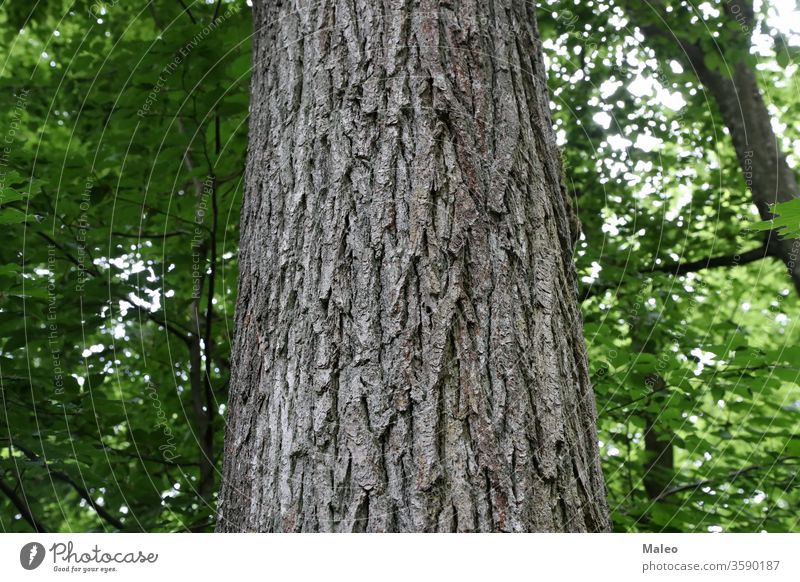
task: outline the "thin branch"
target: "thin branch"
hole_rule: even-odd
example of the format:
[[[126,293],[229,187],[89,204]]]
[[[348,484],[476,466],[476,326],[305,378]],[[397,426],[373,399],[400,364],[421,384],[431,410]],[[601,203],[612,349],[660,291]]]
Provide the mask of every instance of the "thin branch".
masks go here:
[[[609,413],[632,405],[640,402],[647,399],[648,400],[652,398],[658,394],[658,393],[667,391],[668,387],[665,383],[660,388],[656,389],[641,396],[610,408],[606,407],[602,409],[603,414]]]
[[[743,266],[769,257],[775,257],[776,253],[768,244],[739,254],[710,257],[694,261],[684,263],[679,262],[660,265],[649,270],[639,271],[636,274],[645,275],[649,273],[660,272],[677,276],[712,268]],[[593,285],[587,288],[580,297],[581,302],[598,295],[621,284],[621,282]]]
[[[177,463],[177,462],[150,456],[133,453],[124,450],[116,449],[107,445],[103,444],[102,449],[113,454],[145,462],[151,462],[160,464],[169,467],[198,466],[198,463],[190,462],[183,462]]]
[[[154,214],[162,215],[170,219],[187,224],[193,228],[198,227],[208,230],[208,228],[202,225],[179,216],[171,214],[162,210],[142,202],[126,198],[122,196],[117,196],[116,200],[130,204],[138,207],[142,210],[146,210]]]
[[[11,501],[19,511],[25,521],[29,523],[36,533],[47,533],[48,529],[42,524],[40,520],[35,517],[28,503],[23,491],[23,497],[18,496],[16,491],[11,487],[0,477],[0,489]]]
[[[168,238],[192,234],[188,231],[182,230],[172,231],[173,232],[157,233],[142,232],[136,233],[129,233],[116,231],[112,231],[112,235],[121,237],[134,238],[157,239]]]
[[[71,486],[79,495],[83,499],[91,506],[100,517],[119,530],[124,530],[124,524],[118,519],[112,515],[102,506],[97,503],[92,497],[88,490],[75,481],[68,475],[62,471],[52,470],[49,466],[44,460],[44,466],[50,476],[55,479]],[[21,450],[31,461],[40,462],[42,460],[35,452],[17,443],[12,443],[11,447]]]
[[[183,10],[188,16],[193,24],[196,24],[196,20],[193,15],[189,7],[187,7],[183,0],[178,0],[179,3],[183,9]]]
[[[66,474],[59,471],[52,471],[48,470],[52,477],[69,485],[90,505],[101,518],[111,525],[119,530],[124,530],[125,526],[121,521],[112,515],[102,506],[95,501],[87,490]]]
[[[176,325],[161,319],[154,313],[150,311],[144,311],[147,318],[171,332],[182,341],[188,345],[192,342],[191,332],[182,330]],[[39,235],[59,249],[68,260],[80,268],[85,270],[95,277],[101,277],[102,273],[95,267],[87,268],[87,265],[77,259],[62,245],[58,243],[45,233],[38,231]]]
[[[85,270],[95,276],[100,276],[101,274],[91,262],[87,265],[85,261],[80,261],[71,254],[64,246],[42,231],[37,231],[38,235],[60,250],[66,259],[67,258],[73,264],[81,269]]]
[[[687,273],[700,271],[708,268],[731,267],[749,264],[774,255],[773,251],[766,245],[738,254],[712,257],[710,256],[696,261],[685,263],[676,263],[658,266],[652,270],[668,273],[674,275],[682,275]]]
[[[768,469],[780,463],[784,463],[789,460],[800,458],[799,456],[785,456],[768,465],[753,465],[733,471],[724,476],[714,479],[706,479],[683,485],[677,486],[665,491],[652,501],[656,502],[660,501],[667,497],[681,492],[698,489],[704,487],[709,486],[722,481],[732,481],[742,475],[755,471],[763,469]]]
[[[193,341],[191,332],[186,332],[184,331],[174,324],[158,318],[156,314],[150,311],[145,311],[147,318],[166,329],[172,333],[187,345],[190,345]]]
[[[207,421],[205,439],[206,447],[210,454],[213,454],[214,421],[215,411],[213,391],[211,381],[211,372],[213,364],[212,355],[212,328],[214,313],[214,300],[217,260],[217,243],[218,219],[217,184],[215,178],[211,189],[212,209],[212,223],[210,243],[210,264],[208,280],[207,303],[205,317],[204,343],[205,357],[205,372],[204,385]],[[217,116],[217,156],[219,153],[219,120]]]

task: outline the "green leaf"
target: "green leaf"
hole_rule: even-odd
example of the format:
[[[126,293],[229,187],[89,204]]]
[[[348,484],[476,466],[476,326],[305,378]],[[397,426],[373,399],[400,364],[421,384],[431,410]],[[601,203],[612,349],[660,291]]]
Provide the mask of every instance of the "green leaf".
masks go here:
[[[761,231],[776,230],[779,234],[785,238],[800,238],[800,197],[786,202],[775,204],[770,206],[771,212],[776,216],[772,219],[752,224],[749,228],[752,230]]]
[[[21,211],[15,208],[2,208],[0,211],[0,225],[5,225],[20,224],[34,217],[28,215]]]

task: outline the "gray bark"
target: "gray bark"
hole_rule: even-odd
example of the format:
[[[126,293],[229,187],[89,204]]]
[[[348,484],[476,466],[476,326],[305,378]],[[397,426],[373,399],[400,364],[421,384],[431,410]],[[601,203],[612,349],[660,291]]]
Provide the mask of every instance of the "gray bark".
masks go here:
[[[250,145],[241,223],[240,276],[227,433],[218,519],[218,531],[596,531],[609,527],[595,428],[595,406],[587,369],[560,161],[550,121],[543,63],[531,3],[520,1],[299,0],[295,2],[256,2]]]

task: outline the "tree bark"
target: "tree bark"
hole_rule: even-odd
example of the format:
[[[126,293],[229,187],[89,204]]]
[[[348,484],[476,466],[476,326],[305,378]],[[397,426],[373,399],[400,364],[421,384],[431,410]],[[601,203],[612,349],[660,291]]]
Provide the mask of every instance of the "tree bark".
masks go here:
[[[610,527],[597,445],[594,399],[588,375],[560,160],[550,121],[545,75],[532,4],[523,0],[299,1],[256,2],[250,142],[241,224],[240,275],[225,456],[217,526],[219,531],[598,531]]]

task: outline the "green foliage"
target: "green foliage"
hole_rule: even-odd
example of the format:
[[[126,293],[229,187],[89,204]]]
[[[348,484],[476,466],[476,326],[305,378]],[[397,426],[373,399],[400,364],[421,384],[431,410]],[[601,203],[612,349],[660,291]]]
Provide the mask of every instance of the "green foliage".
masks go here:
[[[769,208],[774,216],[772,219],[756,223],[751,226],[752,230],[757,230],[765,231],[774,230],[780,235],[786,238],[800,238],[800,199],[793,199],[789,201],[773,205]]]
[[[246,137],[251,15],[244,1],[196,4],[185,12],[177,2],[72,4],[53,0],[28,15],[25,3],[5,3],[6,60],[0,79],[0,95],[6,112],[0,128],[6,145],[0,169],[0,220],[7,240],[0,250],[0,377],[3,383],[0,422],[0,478],[16,490],[44,526],[55,531],[117,530],[204,531],[212,530],[216,484],[203,485],[200,468],[204,423],[212,423],[211,464],[219,466],[236,280],[236,240]],[[31,528],[8,496],[0,496],[0,530],[27,531]],[[191,361],[192,346],[197,346],[199,362]]]
[[[545,40],[556,130],[561,141],[570,190],[583,227],[576,251],[591,372],[598,402],[601,451],[615,528],[619,531],[797,531],[796,505],[800,500],[797,420],[800,403],[797,298],[783,264],[772,258],[745,265],[678,272],[678,266],[703,263],[707,257],[734,256],[763,245],[762,233],[742,226],[759,219],[721,117],[675,38],[702,45],[707,67],[722,72],[758,56],[765,95],[778,123],[784,123],[784,151],[797,151],[798,127],[793,113],[800,105],[786,70],[777,65],[774,51],[750,55],[751,33],[727,20],[722,2],[712,2],[706,13],[677,2],[658,3],[671,11],[665,22],[651,3],[594,1],[576,3],[554,0],[543,2],[539,15]],[[671,462],[653,455],[658,440],[670,442]],[[776,21],[765,7],[757,29],[768,29]],[[792,215],[779,206],[782,224],[791,225]]]
[[[238,223],[246,142],[251,26],[249,9],[243,0],[208,3],[140,2],[71,3],[53,0],[35,3],[6,2],[0,12],[6,58],[1,74],[0,222],[7,242],[0,249],[0,475],[44,526],[55,531],[210,531],[219,476],[209,485],[201,468],[208,433],[212,466],[219,469],[236,283]],[[725,72],[735,63],[760,64],[760,78],[791,163],[800,137],[800,102],[793,88],[795,37],[777,30],[766,6],[750,31],[727,20],[719,0],[706,13],[672,1],[668,24],[643,2],[547,0],[537,10],[549,70],[555,129],[563,146],[569,189],[583,225],[576,252],[592,378],[598,398],[601,450],[615,527],[620,531],[797,531],[799,440],[796,429],[800,404],[797,299],[782,265],[773,258],[731,268],[698,269],[675,276],[677,265],[745,251],[763,244],[760,232],[741,226],[758,219],[722,121],[673,36],[702,45],[708,68]],[[0,493],[0,530],[31,531],[31,525],[11,497]],[[774,208],[784,235],[797,235],[799,208],[792,203]],[[652,458],[651,434],[671,442],[671,468]],[[772,49],[752,50],[754,29],[776,38]],[[647,491],[660,484],[661,496]]]

